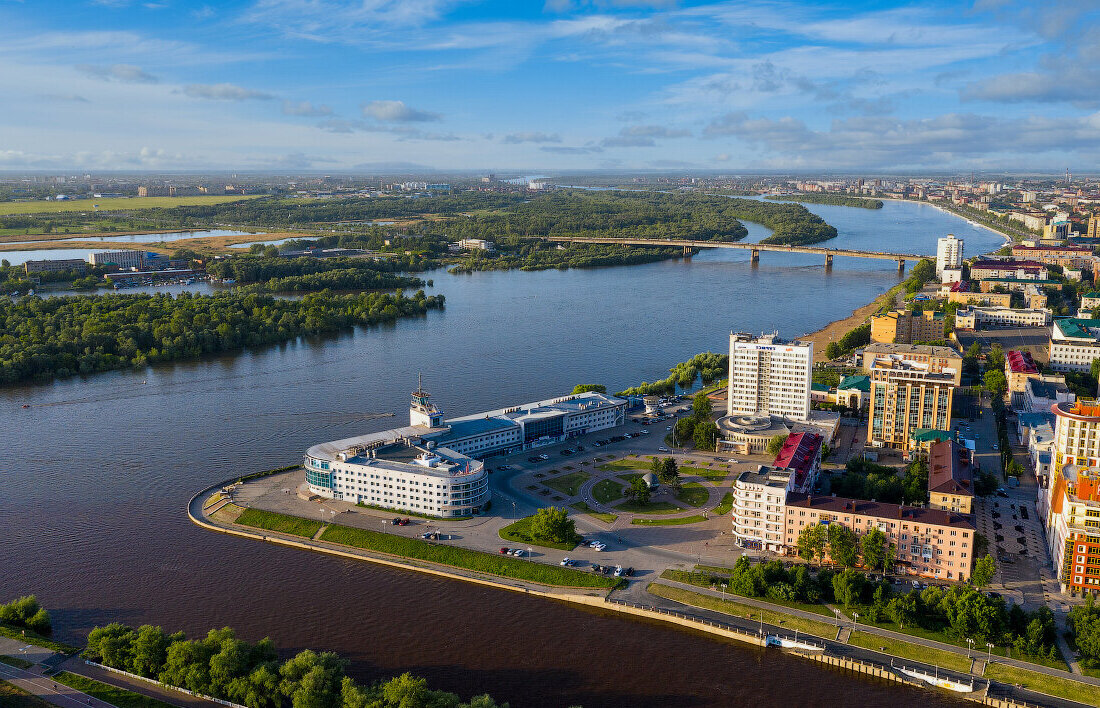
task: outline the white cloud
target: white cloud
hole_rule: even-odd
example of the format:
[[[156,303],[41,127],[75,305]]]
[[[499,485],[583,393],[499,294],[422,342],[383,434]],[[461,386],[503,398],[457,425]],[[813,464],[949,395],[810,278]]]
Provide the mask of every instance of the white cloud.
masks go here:
[[[376,100],[365,104],[361,107],[364,116],[371,117],[384,122],[426,122],[442,120],[441,114],[414,109],[406,105],[403,101],[395,100]]]
[[[76,66],[77,70],[91,77],[109,81],[117,81],[129,83],[156,83],[158,79],[144,71],[139,67],[127,64],[117,64],[105,66],[83,64]]]
[[[308,101],[298,101],[284,100],[282,103],[282,113],[285,115],[315,117],[332,115],[333,111],[329,106],[323,104],[315,105]]]
[[[508,144],[531,143],[561,143],[561,136],[556,133],[530,132],[518,132],[508,134],[503,137],[502,142]]]
[[[250,100],[269,100],[275,97],[271,94],[227,83],[217,84],[188,84],[183,89],[183,93],[190,97],[214,100],[239,101]]]

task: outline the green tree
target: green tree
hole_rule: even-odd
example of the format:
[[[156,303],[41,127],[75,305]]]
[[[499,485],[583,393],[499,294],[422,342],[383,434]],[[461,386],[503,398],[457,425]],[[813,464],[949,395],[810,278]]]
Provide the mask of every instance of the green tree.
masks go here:
[[[654,457],[651,463],[651,471],[658,479],[663,484],[672,485],[678,480],[679,474],[678,466],[675,459],[671,457],[662,458]]]
[[[798,555],[808,562],[823,559],[825,554],[825,550],[828,540],[828,533],[826,525],[813,524],[803,528],[799,534],[797,542]]]
[[[766,446],[766,453],[770,456],[777,456],[787,438],[787,435],[780,434],[772,437],[768,442]]]
[[[1094,597],[1090,596],[1085,605],[1079,605],[1072,608],[1068,614],[1067,623],[1073,634],[1074,642],[1081,657],[1095,666],[1100,662],[1100,608],[1096,607]]]
[[[875,569],[884,569],[884,563],[885,549],[889,542],[885,534],[876,527],[872,529],[862,536],[860,540],[860,546],[863,565],[868,568]]]
[[[685,417],[678,420],[675,426],[675,441],[680,446],[686,446],[688,442],[694,440],[694,429],[697,422],[695,418],[691,417]]]
[[[993,395],[998,397],[1003,396],[1007,389],[1007,381],[1004,372],[1000,369],[993,368],[986,370],[983,376],[984,387]]]
[[[826,346],[825,353],[827,358],[831,360],[837,359],[842,353],[839,346],[836,342],[831,342]]]
[[[712,413],[712,403],[708,396],[701,391],[694,395],[692,406],[693,416],[700,420],[705,420],[709,419]]]
[[[719,432],[716,423],[709,420],[696,423],[693,433],[693,442],[696,449],[698,450],[715,451]]]
[[[531,520],[530,526],[531,534],[535,539],[560,543],[572,540],[576,537],[575,522],[569,517],[565,508],[547,507],[538,509]]]
[[[902,484],[902,501],[906,504],[922,504],[928,501],[928,476],[929,472],[927,460],[918,460],[909,464],[906,470],[906,474]]]
[[[892,598],[887,605],[887,614],[902,630],[906,626],[915,622],[919,612],[919,601],[917,591],[912,591],[910,593]]]
[[[607,393],[607,389],[605,385],[597,384],[577,384],[572,391],[572,394],[575,395],[590,392]]]
[[[639,505],[644,506],[649,503],[651,494],[648,484],[639,476],[634,478],[626,491],[626,495]]]
[[[971,576],[971,584],[979,589],[985,587],[990,583],[996,572],[996,565],[995,561],[991,555],[988,554],[976,561]]]
[[[858,602],[863,590],[865,582],[863,574],[853,569],[847,569],[833,576],[832,582],[834,598],[846,608]]]
[[[304,650],[281,666],[279,690],[281,694],[290,700],[293,708],[341,708],[342,700],[342,684],[344,663],[336,654],[328,652],[318,654],[310,650]]]
[[[854,531],[841,524],[834,523],[828,525],[828,554],[833,561],[848,568],[854,567],[858,559],[857,537]]]
[[[132,672],[148,678],[155,678],[164,667],[167,657],[167,649],[172,640],[160,626],[142,625],[136,632],[132,642],[132,653],[129,660],[128,670]],[[175,639],[182,640],[182,634]]]

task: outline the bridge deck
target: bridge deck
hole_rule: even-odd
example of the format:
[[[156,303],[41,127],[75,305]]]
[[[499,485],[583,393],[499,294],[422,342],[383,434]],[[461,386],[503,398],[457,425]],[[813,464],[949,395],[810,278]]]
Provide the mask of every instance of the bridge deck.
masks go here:
[[[631,239],[596,237],[546,237],[548,241],[570,243],[615,244],[639,246],[653,246],[697,248],[728,248],[757,251],[799,253],[903,261],[930,258],[934,256],[922,254],[882,252],[837,248],[827,248],[815,246],[709,241],[661,239]]]

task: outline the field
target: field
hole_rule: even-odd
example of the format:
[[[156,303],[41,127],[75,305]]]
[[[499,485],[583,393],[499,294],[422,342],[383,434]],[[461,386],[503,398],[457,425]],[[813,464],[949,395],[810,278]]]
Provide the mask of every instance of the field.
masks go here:
[[[647,518],[636,518],[631,521],[632,525],[658,526],[681,525],[696,523],[701,522],[707,519],[701,515],[693,515],[688,517],[666,518],[651,519]]]
[[[618,585],[621,580],[556,566],[552,566],[503,555],[486,553],[453,546],[438,544],[373,531],[331,524],[322,535],[320,539],[333,543],[490,574],[507,578],[530,581],[548,585],[569,587],[608,588]]]
[[[236,520],[237,524],[308,538],[312,538],[321,527],[321,523],[317,521],[250,508],[244,511]]]
[[[700,476],[709,481],[716,482],[724,480],[730,474],[730,470],[725,467],[706,468],[689,466],[679,467],[679,472],[682,477],[691,476]]]
[[[574,496],[578,493],[581,486],[590,476],[588,473],[579,471],[570,473],[554,479],[546,479],[541,482],[546,486],[570,496]]]
[[[115,687],[69,672],[62,672],[51,678],[56,682],[61,683],[76,689],[119,708],[173,708],[169,704],[156,699]]]
[[[947,669],[966,673],[970,672],[971,660],[961,655],[941,650],[926,647],[882,636],[869,634],[857,631],[852,633],[849,639],[849,644],[876,651],[880,651],[895,656],[928,663]]]
[[[263,195],[231,195],[223,196],[205,195],[186,197],[130,197],[99,199],[84,199],[68,201],[57,201],[0,202],[0,216],[6,215],[69,212],[94,212],[93,205],[98,205],[98,211],[131,210],[185,206],[211,205],[256,198]]]
[[[700,484],[695,482],[683,484],[676,497],[679,501],[683,502],[693,507],[700,507],[707,503],[709,496],[709,491]]]
[[[605,523],[610,524],[614,522],[618,517],[614,514],[594,511],[585,502],[582,501],[571,504],[571,508],[575,510],[589,515]]]
[[[727,492],[719,503],[714,509],[712,513],[719,516],[729,514],[732,509],[733,503],[733,496],[732,492]]]

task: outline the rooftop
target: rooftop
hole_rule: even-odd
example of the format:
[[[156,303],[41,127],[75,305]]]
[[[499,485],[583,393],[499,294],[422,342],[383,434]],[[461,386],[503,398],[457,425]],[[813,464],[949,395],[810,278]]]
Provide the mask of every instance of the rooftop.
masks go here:
[[[446,424],[452,426],[470,421],[482,421],[490,419],[530,420],[540,418],[548,418],[565,414],[593,410],[602,407],[609,408],[624,404],[625,400],[611,395],[594,392],[577,394],[548,399],[446,420]]]
[[[1025,374],[1035,374],[1039,371],[1029,351],[1010,350],[1005,354],[1006,360],[1006,364],[1012,373]]]
[[[887,343],[873,343],[866,345],[863,349],[864,354],[881,354],[915,355],[956,358],[961,359],[962,355],[952,347],[945,346]]]
[[[928,488],[929,492],[973,496],[972,485],[972,470],[968,451],[951,440],[946,440],[932,444],[929,456],[929,475]]]
[[[984,269],[1007,270],[1011,269],[1040,270],[1045,269],[1045,265],[1036,261],[1005,259],[1007,260],[993,260],[984,259],[978,260],[971,264],[971,272],[975,269]]]
[[[1078,399],[1073,402],[1058,402],[1052,405],[1051,410],[1055,415],[1094,423],[1100,423],[1100,406],[1095,399]]]
[[[751,470],[744,471],[738,476],[737,481],[742,483],[759,485],[785,489],[789,481],[790,475],[789,471],[777,470],[771,467],[761,465],[755,471]]]
[[[799,489],[804,487],[808,481],[808,476],[815,462],[820,455],[823,443],[823,437],[814,433],[806,432],[798,432],[789,435],[773,462],[773,466],[778,469],[791,469],[795,476],[794,488]]]
[[[859,390],[866,393],[870,393],[870,378],[865,375],[854,375],[847,376],[841,380],[837,388],[838,391],[843,390]]]
[[[1087,339],[1095,341],[1100,338],[1100,320],[1085,319],[1079,318],[1061,318],[1054,320],[1054,326],[1055,332],[1065,338],[1074,339]]]
[[[806,508],[838,514],[850,514],[874,517],[886,520],[900,520],[970,530],[975,529],[970,516],[948,511],[923,507],[914,507],[870,501],[828,496],[792,493],[787,496],[786,507],[791,508]]]
[[[951,432],[947,431],[929,428],[917,428],[911,435],[912,440],[919,443],[928,442],[933,442],[946,440],[950,440],[954,437]]]

